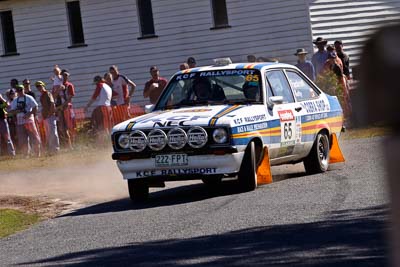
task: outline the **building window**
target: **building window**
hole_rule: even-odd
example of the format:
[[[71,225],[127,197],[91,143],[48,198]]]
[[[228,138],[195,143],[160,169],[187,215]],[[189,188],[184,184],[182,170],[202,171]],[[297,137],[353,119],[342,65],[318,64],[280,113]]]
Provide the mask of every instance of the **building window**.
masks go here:
[[[67,8],[69,24],[70,33],[71,41],[71,47],[73,47],[85,45],[84,35],[82,22],[80,6],[80,2],[78,1],[72,1],[65,3],[67,4]]]
[[[13,55],[17,54],[17,50],[16,43],[14,28],[13,22],[12,13],[11,11],[2,11],[4,12],[0,12],[2,32],[3,46],[3,50],[4,55]]]
[[[139,19],[140,27],[141,31],[141,35],[140,39],[143,38],[156,37],[155,33],[153,16],[151,0],[137,0],[137,4]]]
[[[212,5],[214,22],[214,27],[211,29],[225,28],[230,27],[228,21],[228,16],[227,11],[226,0],[211,0]]]

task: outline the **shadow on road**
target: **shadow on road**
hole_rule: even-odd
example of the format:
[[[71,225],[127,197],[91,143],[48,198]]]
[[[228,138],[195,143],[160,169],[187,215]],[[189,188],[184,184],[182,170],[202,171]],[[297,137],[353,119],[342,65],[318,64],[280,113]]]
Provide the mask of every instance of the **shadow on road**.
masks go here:
[[[187,239],[177,239],[128,244],[121,247],[109,247],[66,254],[33,262],[22,263],[21,265],[42,264],[54,266],[186,266],[190,265],[201,266],[316,266],[334,267],[332,266],[387,266],[387,246],[385,238],[385,233],[388,210],[386,206],[378,206],[362,210],[345,210],[328,214],[326,220],[320,222],[259,227],[224,233]]]
[[[80,209],[71,213],[66,214],[60,217],[80,216],[84,215],[110,213],[108,212],[119,212],[129,210],[137,210],[176,205],[195,202],[216,197],[238,194],[242,192],[236,180],[225,180],[218,186],[213,188],[205,185],[200,182],[197,184],[187,185],[164,189],[159,191],[150,193],[150,197],[148,201],[144,203],[132,203],[129,198],[126,198],[112,201],[98,204]],[[277,182],[302,177],[307,175],[303,172],[295,172],[291,173],[274,175],[274,182]]]
[[[216,197],[237,194],[241,192],[239,187],[237,186],[237,182],[232,180],[228,181],[223,181],[221,185],[215,188],[211,188],[201,183],[170,188],[150,193],[150,198],[145,203],[132,203],[129,198],[122,199],[98,204],[77,210],[77,211],[64,215],[61,217],[77,216],[93,214],[100,214],[112,212],[117,212],[129,210],[135,210],[148,209],[157,207],[178,205],[181,204],[195,202]]]

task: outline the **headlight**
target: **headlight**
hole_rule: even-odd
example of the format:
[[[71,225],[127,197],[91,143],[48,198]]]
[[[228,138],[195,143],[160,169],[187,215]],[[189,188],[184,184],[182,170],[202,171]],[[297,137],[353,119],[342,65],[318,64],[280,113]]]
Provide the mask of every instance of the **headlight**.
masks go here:
[[[221,144],[226,143],[228,139],[228,135],[226,130],[222,128],[218,128],[213,131],[213,139],[216,143]]]
[[[118,144],[121,148],[126,149],[128,149],[130,145],[130,138],[128,134],[121,134],[118,138]]]

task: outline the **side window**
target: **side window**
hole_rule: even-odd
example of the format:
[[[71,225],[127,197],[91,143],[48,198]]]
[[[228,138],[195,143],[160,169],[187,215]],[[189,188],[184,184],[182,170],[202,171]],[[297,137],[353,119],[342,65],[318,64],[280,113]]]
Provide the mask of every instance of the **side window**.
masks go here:
[[[14,28],[13,22],[12,11],[2,11],[1,13],[0,11],[1,28],[3,40],[3,50],[4,55],[6,55],[17,54],[17,50],[16,43]]]
[[[294,98],[291,89],[287,80],[284,74],[281,70],[271,70],[273,71],[268,71],[266,75],[269,82],[271,86],[271,89],[273,96],[282,96],[283,98],[283,103],[292,103],[294,102]]]
[[[151,0],[137,0],[137,4],[141,33],[141,37],[139,38],[151,37],[155,37],[155,32],[153,16],[152,5]]]
[[[212,8],[213,12],[214,24],[214,28],[220,28],[229,27],[228,18],[227,8],[226,4],[226,0],[211,0]]]
[[[65,4],[67,4],[67,8],[69,25],[71,42],[71,46],[83,45],[85,42],[81,15],[80,2],[78,1],[70,1]]]
[[[302,101],[312,99],[318,97],[318,92],[305,81],[298,73],[291,71],[286,71],[287,76],[294,93],[297,101]]]

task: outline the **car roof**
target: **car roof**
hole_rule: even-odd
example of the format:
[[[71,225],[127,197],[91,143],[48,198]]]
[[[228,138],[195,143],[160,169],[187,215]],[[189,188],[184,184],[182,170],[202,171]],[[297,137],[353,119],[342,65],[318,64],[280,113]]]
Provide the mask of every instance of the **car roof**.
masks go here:
[[[203,66],[190,69],[187,69],[182,71],[178,71],[175,75],[179,74],[183,74],[196,72],[209,71],[221,70],[232,69],[258,69],[258,70],[278,68],[292,68],[296,69],[296,67],[292,65],[283,63],[273,62],[257,62],[255,63],[238,63],[222,65],[217,65]]]

